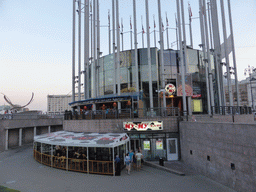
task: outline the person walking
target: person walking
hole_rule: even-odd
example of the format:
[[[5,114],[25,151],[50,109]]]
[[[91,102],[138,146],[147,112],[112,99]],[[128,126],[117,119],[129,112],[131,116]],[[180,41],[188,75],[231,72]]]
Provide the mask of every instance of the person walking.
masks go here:
[[[130,175],[130,168],[131,160],[128,152],[125,157],[126,170],[127,170],[128,175]]]
[[[142,153],[140,152],[139,152],[134,156],[136,157],[137,167],[137,171],[140,171],[141,167],[141,160],[143,157]]]
[[[121,161],[118,155],[117,154],[115,159],[116,169],[116,174],[114,175],[119,176],[121,175]]]
[[[129,157],[130,155],[130,161],[131,163],[130,168],[132,167],[133,163],[133,158],[134,154],[133,150],[130,150]],[[132,169],[130,169],[130,170],[131,170]]]

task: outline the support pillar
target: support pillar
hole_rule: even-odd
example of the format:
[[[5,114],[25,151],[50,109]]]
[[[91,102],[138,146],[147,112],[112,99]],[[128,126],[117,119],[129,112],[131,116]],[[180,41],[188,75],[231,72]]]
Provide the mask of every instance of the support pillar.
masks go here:
[[[38,135],[36,134],[36,130],[37,130],[35,126],[34,129],[34,136]]]
[[[8,138],[9,138],[8,133],[8,129],[6,129],[6,133],[5,146],[5,150],[8,150],[8,145],[9,141]]]
[[[19,146],[23,145],[22,144],[22,128],[19,128]]]
[[[48,133],[52,132],[51,131],[51,126],[48,126]]]

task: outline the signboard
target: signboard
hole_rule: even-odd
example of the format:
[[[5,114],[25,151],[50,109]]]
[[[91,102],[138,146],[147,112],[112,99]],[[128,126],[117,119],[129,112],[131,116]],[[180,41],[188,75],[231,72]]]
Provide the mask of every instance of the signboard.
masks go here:
[[[202,105],[202,100],[200,99],[194,99],[192,100],[193,104],[193,112],[203,112]]]
[[[161,139],[157,140],[156,141],[156,149],[159,150],[163,150],[163,140]]]
[[[186,96],[193,96],[193,92],[192,79],[192,74],[186,74],[185,77],[185,88]],[[182,87],[182,81],[181,74],[177,74],[177,96],[183,96]]]
[[[146,121],[142,122],[123,122],[123,128],[128,131],[142,131],[163,130],[163,122],[161,121]]]
[[[150,141],[143,141],[144,150],[150,150]]]
[[[172,84],[167,84],[165,88],[165,91],[170,95],[174,95],[172,94],[176,91],[176,87]]]

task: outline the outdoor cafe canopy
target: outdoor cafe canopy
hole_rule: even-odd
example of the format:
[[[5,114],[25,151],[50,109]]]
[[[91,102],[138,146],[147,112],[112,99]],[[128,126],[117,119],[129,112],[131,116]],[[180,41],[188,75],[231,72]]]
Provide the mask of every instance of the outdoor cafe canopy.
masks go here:
[[[77,132],[57,131],[59,132],[55,132],[39,135],[34,137],[34,142],[37,142],[52,145],[68,146],[81,147],[104,147],[111,148],[119,146],[124,144],[128,142],[129,138],[127,134],[125,133],[103,133],[105,134],[97,133],[85,133]]]

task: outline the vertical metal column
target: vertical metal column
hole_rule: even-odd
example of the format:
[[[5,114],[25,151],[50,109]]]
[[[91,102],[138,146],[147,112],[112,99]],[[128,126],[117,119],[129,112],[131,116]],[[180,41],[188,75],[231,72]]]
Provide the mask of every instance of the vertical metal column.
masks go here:
[[[160,0],[158,0],[158,11],[159,27],[159,31],[160,47],[160,58],[159,62],[160,60],[161,72],[161,88],[164,89],[165,89],[165,84],[164,67],[163,50],[164,50],[163,41],[163,31],[162,26],[161,9],[161,4]],[[163,116],[165,116],[166,106],[166,101],[165,92],[163,92]]]
[[[205,12],[203,16],[204,20],[205,33],[207,52],[207,57],[209,77],[209,84],[210,92],[211,102],[211,106],[213,107],[215,106],[214,99],[213,81],[212,75],[211,60],[210,55],[209,42],[209,38],[208,27],[206,11]],[[203,0],[203,6],[206,10],[206,5],[205,0]]]
[[[108,10],[108,28],[109,42],[109,54],[111,54],[111,36],[110,23],[110,10]]]
[[[81,99],[81,0],[78,0],[78,101],[82,100]],[[80,110],[78,112],[80,115]]]
[[[115,177],[115,161],[114,154],[115,156],[114,151],[114,147],[112,148],[113,154],[113,174]]]
[[[204,30],[203,15],[203,10],[204,12],[201,0],[199,0],[199,14],[200,22],[201,36],[202,46],[204,59],[203,60],[205,67],[206,78],[206,82],[207,102],[208,112],[209,116],[211,114],[211,110],[210,95],[209,83],[208,72],[208,63],[205,61],[207,61],[206,57],[205,42],[205,34]]]
[[[68,172],[68,146],[66,146],[67,150],[65,151],[67,151],[66,156],[67,161],[66,162],[66,169]]]
[[[152,79],[152,71],[151,60],[150,43],[150,39],[149,22],[149,15],[148,0],[145,0],[146,15],[146,19],[147,35],[147,55],[148,59],[149,73],[149,89],[150,105],[150,111],[152,112],[153,108],[153,96]],[[152,114],[151,112],[151,117],[152,115]]]
[[[89,151],[87,146],[87,174],[89,174]]]
[[[176,0],[177,10],[177,19],[178,19],[177,23],[178,29],[179,45],[179,57],[181,62],[180,63],[181,69],[182,85],[182,94],[183,106],[183,110],[184,116],[187,116],[187,104],[186,100],[185,83],[185,69],[184,65],[183,48],[182,41],[181,28],[180,17],[180,13],[179,0]]]
[[[138,69],[138,56],[137,43],[138,45],[137,38],[137,26],[136,17],[137,19],[136,14],[136,0],[133,0],[133,13],[134,17],[133,15],[134,19],[133,17],[134,21],[134,43],[135,47],[134,54],[135,61],[135,65],[136,81],[135,79],[136,83],[136,91],[139,92],[139,84]],[[136,100],[139,101],[139,98]],[[137,107],[139,107],[138,104]]]
[[[97,11],[96,0],[93,0],[93,61],[91,67],[92,71],[91,75],[92,87],[92,98],[96,98],[96,68],[97,47],[96,43],[97,41],[97,36],[96,32],[97,34],[96,27],[96,21]],[[97,110],[96,109],[95,103],[93,106],[93,110]]]
[[[53,145],[51,145],[51,168],[53,165]]]
[[[48,126],[48,133],[52,132],[51,131],[51,126]]]
[[[36,136],[36,127],[34,127],[34,136]]]
[[[120,33],[119,29],[120,31],[119,24],[119,0],[116,0],[116,22],[117,30],[116,28],[117,44],[117,56],[116,60],[117,66],[117,77],[118,90],[117,92],[119,96],[121,94],[120,90],[121,92],[120,83]],[[122,102],[118,101],[118,110],[122,109],[121,108],[121,103]]]
[[[226,62],[227,77],[227,81],[229,97],[229,106],[233,106],[233,97],[231,81],[230,72],[229,56],[227,52],[227,41],[226,24],[225,15],[224,6],[224,2],[222,1],[220,1],[221,8],[222,20],[223,35],[224,43],[225,58]]]
[[[113,89],[114,89],[113,91],[115,95],[116,93],[116,81],[117,77],[115,76],[117,76],[116,71],[116,63],[115,48],[115,0],[112,0],[112,27],[113,43],[113,57],[114,73],[114,83],[113,87],[114,85]]]
[[[211,7],[211,11],[212,29],[213,35],[214,49],[214,53],[216,57],[216,61],[215,59],[216,65],[215,64],[217,75],[217,79],[219,95],[219,106],[225,106],[225,91],[223,85],[223,75],[221,63],[221,55],[220,44],[219,27],[218,20],[217,5],[216,0],[210,0]]]
[[[73,27],[72,31],[73,29],[72,40],[72,102],[75,102],[75,23],[76,17],[75,19],[76,11],[76,6],[75,4],[76,0],[73,0]]]
[[[190,38],[190,43],[192,49],[193,47],[193,43],[192,28],[192,17],[191,19],[192,15],[191,8],[190,4],[188,4],[188,8],[189,20],[189,24]]]
[[[97,55],[96,70],[96,80],[97,78],[96,83],[97,81],[96,88],[96,95],[98,98],[99,94],[99,84],[100,86],[99,79],[99,69],[100,65],[99,67],[100,51],[100,24],[99,9],[99,0],[96,0],[97,16]]]
[[[89,0],[84,0],[85,11],[84,16],[84,97],[85,99],[89,99]]]
[[[236,58],[235,50],[234,45],[234,38],[233,31],[232,18],[231,9],[230,0],[228,0],[228,4],[229,16],[230,27],[231,37],[232,50],[233,54],[232,53],[233,57],[234,72],[235,74],[235,83],[237,98],[237,106],[240,106],[240,97],[239,93],[238,80],[237,73]]]

